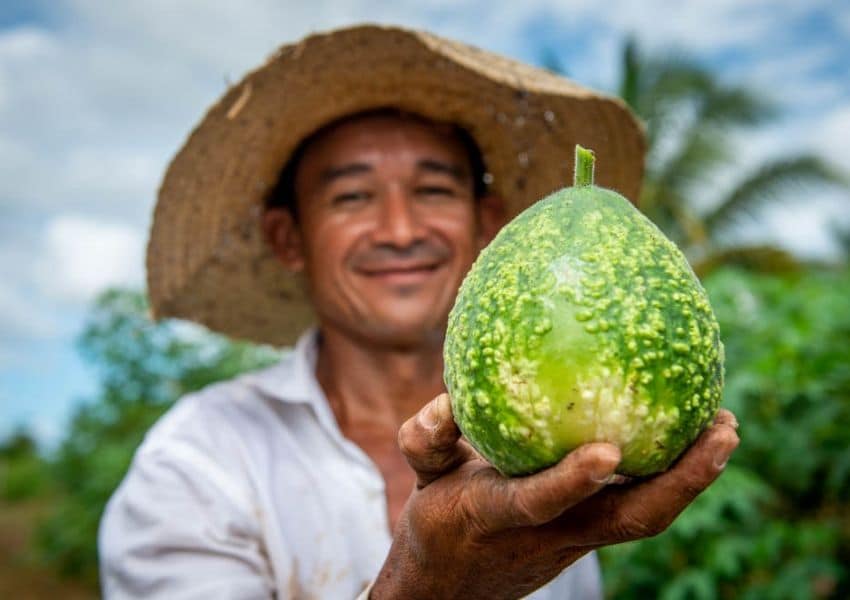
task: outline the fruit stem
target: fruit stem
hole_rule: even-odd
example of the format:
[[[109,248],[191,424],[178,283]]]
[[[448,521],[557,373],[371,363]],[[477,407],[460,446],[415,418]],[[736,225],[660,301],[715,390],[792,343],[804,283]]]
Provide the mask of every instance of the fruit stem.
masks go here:
[[[591,186],[594,182],[594,176],[595,154],[592,150],[587,149],[577,144],[575,154],[574,186],[578,187]]]

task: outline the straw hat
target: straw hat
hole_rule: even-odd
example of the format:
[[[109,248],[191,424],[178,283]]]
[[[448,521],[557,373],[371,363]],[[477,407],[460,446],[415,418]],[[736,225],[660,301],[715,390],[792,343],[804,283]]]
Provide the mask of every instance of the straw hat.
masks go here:
[[[300,141],[320,127],[343,116],[374,108],[393,107],[435,120],[457,123],[467,129],[480,146],[491,179],[490,188],[505,199],[511,216],[551,192],[572,182],[574,145],[578,143],[597,152],[596,184],[614,189],[634,201],[639,191],[645,146],[641,128],[621,101],[599,94],[549,72],[425,32],[365,25],[310,36],[297,43],[281,47],[267,62],[228,90],[210,109],[169,165],[160,189],[147,252],[148,285],[154,316],[187,318],[231,336],[278,345],[290,345],[313,319],[310,303],[296,277],[287,273],[272,255],[263,238],[259,224],[265,200],[289,156]]]

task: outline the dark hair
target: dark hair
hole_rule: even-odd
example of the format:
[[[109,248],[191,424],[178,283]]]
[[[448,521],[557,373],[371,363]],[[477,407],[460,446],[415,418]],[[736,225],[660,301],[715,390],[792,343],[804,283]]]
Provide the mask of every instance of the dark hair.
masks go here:
[[[294,218],[298,220],[298,209],[296,200],[295,181],[297,170],[304,155],[311,144],[332,129],[347,122],[364,117],[400,117],[424,123],[434,123],[430,119],[394,108],[378,108],[345,116],[322,127],[300,142],[281,171],[277,181],[266,200],[266,208],[284,208],[290,211]],[[473,196],[477,201],[487,193],[486,166],[480,149],[471,134],[464,128],[455,124],[451,124],[451,135],[463,146],[469,162],[473,184]]]

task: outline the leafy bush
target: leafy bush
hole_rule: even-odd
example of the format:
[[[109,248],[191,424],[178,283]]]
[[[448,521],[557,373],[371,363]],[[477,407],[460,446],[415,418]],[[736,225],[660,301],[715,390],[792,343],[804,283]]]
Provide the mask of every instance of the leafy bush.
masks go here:
[[[664,533],[656,538],[606,549],[602,553],[607,594],[614,598],[661,598],[667,600],[690,598],[850,598],[850,415],[850,272],[813,272],[787,276],[762,276],[724,269],[705,282],[720,322],[726,349],[727,380],[724,404],[738,415],[742,441],[725,474]]]
[[[23,430],[18,430],[0,445],[0,500],[11,502],[20,501],[37,496],[45,491],[49,486],[49,472],[46,462],[41,458],[34,440],[30,434]]]

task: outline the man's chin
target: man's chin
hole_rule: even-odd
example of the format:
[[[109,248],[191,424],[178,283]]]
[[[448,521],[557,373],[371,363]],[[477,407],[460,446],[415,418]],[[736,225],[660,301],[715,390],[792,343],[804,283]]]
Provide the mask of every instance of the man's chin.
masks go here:
[[[401,350],[408,350],[432,348],[441,348],[444,340],[446,325],[445,321],[437,323],[433,322],[415,322],[396,320],[388,320],[363,328],[369,330],[364,332],[373,342],[389,348]]]

